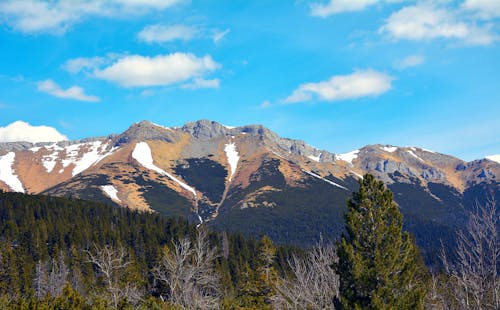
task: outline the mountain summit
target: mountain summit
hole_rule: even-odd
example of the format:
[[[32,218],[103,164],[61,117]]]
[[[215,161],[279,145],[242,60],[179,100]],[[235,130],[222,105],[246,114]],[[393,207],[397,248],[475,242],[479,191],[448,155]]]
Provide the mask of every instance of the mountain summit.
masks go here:
[[[135,123],[123,133],[100,138],[54,143],[0,143],[0,190],[76,197],[106,202],[133,209],[159,212],[167,215],[184,216],[195,222],[213,226],[219,229],[236,230],[252,235],[267,234],[276,240],[304,244],[314,242],[320,234],[334,238],[343,230],[342,216],[346,200],[357,187],[357,181],[364,173],[372,173],[392,190],[405,218],[405,224],[424,248],[435,249],[440,235],[444,240],[456,227],[464,222],[475,201],[490,192],[499,193],[500,164],[488,159],[466,162],[454,157],[415,147],[401,147],[386,145],[370,145],[345,154],[337,154],[314,148],[303,141],[283,138],[261,125],[231,127],[207,120],[199,120],[180,127],[165,127],[146,121]]]

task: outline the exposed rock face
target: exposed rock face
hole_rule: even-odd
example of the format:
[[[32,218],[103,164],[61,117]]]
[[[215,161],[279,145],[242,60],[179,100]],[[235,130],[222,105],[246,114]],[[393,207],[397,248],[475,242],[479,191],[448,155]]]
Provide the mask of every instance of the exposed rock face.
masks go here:
[[[0,151],[8,152],[13,151],[18,151],[25,150],[32,147],[33,145],[32,143],[28,142],[10,142],[4,143],[6,142],[0,142]]]
[[[202,140],[207,140],[216,138],[228,135],[231,131],[231,129],[220,124],[216,122],[207,120],[201,120],[185,124],[182,128],[183,131],[191,134],[194,138]]]
[[[169,128],[156,125],[148,121],[141,121],[141,122],[134,124],[128,129],[123,133],[119,135],[114,137],[118,145],[125,144],[135,141],[155,140],[159,140],[171,143],[176,141],[176,136],[173,130],[169,129]]]
[[[304,244],[314,242],[319,235],[335,237],[342,231],[345,202],[357,186],[357,180],[367,171],[385,182],[393,191],[404,215],[407,227],[413,232],[421,245],[433,249],[440,237],[447,238],[448,234],[464,222],[466,211],[477,198],[482,199],[486,192],[499,193],[500,164],[489,160],[466,162],[454,157],[414,147],[399,147],[384,145],[369,145],[351,153],[338,155],[312,147],[303,141],[283,138],[261,125],[228,127],[206,119],[186,124],[180,128],[168,128],[145,121],[134,124],[122,134],[107,137],[55,143],[0,143],[0,156],[14,151],[14,161],[0,170],[0,189],[11,190],[12,178],[17,178],[28,192],[64,195],[102,201],[140,210],[154,210],[168,215],[185,216],[196,222],[201,221],[220,229],[238,230],[257,236],[265,232],[276,240]],[[141,142],[142,148],[138,150],[136,145]],[[114,193],[110,198],[109,189]]]

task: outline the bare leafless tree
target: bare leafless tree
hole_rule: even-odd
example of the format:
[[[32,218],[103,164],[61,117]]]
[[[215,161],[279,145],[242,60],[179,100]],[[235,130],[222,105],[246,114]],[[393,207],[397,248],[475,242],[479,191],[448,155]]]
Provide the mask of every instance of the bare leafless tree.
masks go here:
[[[450,278],[449,283],[452,295],[456,299],[455,301],[460,309],[500,309],[500,279],[499,275],[500,253],[500,239],[499,235],[500,227],[500,215],[497,210],[497,204],[493,196],[485,205],[478,205],[473,213],[471,213],[467,226],[467,230],[457,232],[457,243],[456,258],[455,262],[451,262],[446,256],[443,249],[442,260],[446,271]]]
[[[309,252],[305,258],[300,258],[294,254],[289,262],[293,277],[283,278],[281,280],[276,288],[277,294],[274,298],[274,306],[279,309],[334,309],[334,298],[338,296],[339,284],[339,278],[332,266],[338,261],[334,245],[326,245],[320,242]]]
[[[197,237],[192,243],[188,238],[184,238],[173,244],[173,250],[166,250],[158,265],[153,270],[153,276],[158,280],[169,286],[170,293],[167,299],[172,303],[186,309],[214,309],[219,308],[221,297],[220,279],[215,269],[214,263],[217,256],[216,248],[210,246],[205,229],[199,229]]]
[[[126,298],[129,301],[134,304],[140,301],[141,298],[141,294],[138,288],[132,283],[124,283],[120,281],[121,275],[120,273],[126,269],[131,263],[128,259],[128,254],[125,248],[121,247],[115,248],[108,245],[101,247],[94,245],[94,251],[86,251],[89,257],[88,261],[94,265],[102,276],[111,299],[112,304],[115,308],[118,305],[119,301]]]
[[[36,264],[34,283],[35,298],[41,298],[48,294],[55,297],[60,295],[65,285],[66,285],[69,273],[69,270],[67,266],[64,261],[64,257],[61,252],[60,255],[57,259],[55,258],[50,259],[44,262],[40,261]]]
[[[35,275],[34,279],[33,284],[34,293],[36,298],[39,299],[43,298],[47,293],[48,281],[48,276],[47,271],[46,262],[39,261],[36,263],[35,270]]]
[[[223,231],[222,234],[222,249],[223,257],[226,259],[228,259],[229,255],[229,242],[228,237],[226,231]]]
[[[448,304],[443,292],[443,287],[441,286],[441,282],[438,275],[434,272],[431,272],[431,277],[430,286],[427,292],[425,299],[425,309],[440,310],[446,310],[451,309],[449,304]]]

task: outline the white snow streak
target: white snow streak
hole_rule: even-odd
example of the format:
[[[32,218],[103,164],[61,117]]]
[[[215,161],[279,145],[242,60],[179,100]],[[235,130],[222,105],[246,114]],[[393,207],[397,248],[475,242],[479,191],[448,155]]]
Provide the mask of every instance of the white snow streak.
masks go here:
[[[419,160],[423,162],[425,160],[423,160],[415,154],[412,150],[408,150],[407,152],[412,156]]]
[[[66,167],[75,164],[71,175],[75,176],[113,153],[117,148],[113,148],[109,151],[105,153],[101,153],[109,146],[101,141],[93,141],[95,142],[73,144],[63,148],[58,146],[56,143],[44,147],[45,149],[54,151],[51,154],[42,156],[42,163],[47,171],[48,173],[52,172],[59,160],[62,164],[63,168],[58,171],[62,173]],[[82,148],[90,149],[80,156],[80,152]],[[65,155],[65,159],[59,159],[64,153]]]
[[[55,143],[48,146],[44,147],[45,149],[54,151],[52,153],[48,155],[44,155],[42,158],[42,163],[48,173],[50,173],[54,168],[57,162],[57,159],[59,155],[59,151],[64,150]]]
[[[152,170],[160,174],[165,175],[177,183],[183,188],[191,192],[196,197],[197,195],[195,190],[191,187],[181,181],[162,169],[154,165],[150,147],[147,143],[143,142],[136,143],[136,145],[132,153],[132,157],[136,160],[143,166],[148,169]]]
[[[197,228],[203,224],[203,220],[201,216],[200,217],[199,213],[197,213],[197,216],[200,222],[200,224],[199,222],[196,226]]]
[[[390,146],[392,147],[383,146],[385,147],[381,147],[381,149],[387,152],[393,153],[394,152],[399,148],[397,147]]]
[[[121,201],[118,197],[118,190],[112,185],[103,185],[105,186],[101,186],[101,188],[105,194],[111,198],[113,200],[118,202],[122,202]]]
[[[324,181],[337,187],[341,188],[345,190],[349,190],[348,189],[334,182],[324,178],[312,172],[305,170],[303,170],[303,171],[312,176],[320,179]]]
[[[231,169],[231,173],[229,179],[229,181],[231,181],[232,177],[235,173],[237,168],[237,166],[239,159],[240,158],[236,149],[236,145],[233,141],[232,143],[226,144],[224,149]]]
[[[320,158],[322,154],[317,155],[319,156],[315,156],[311,155],[307,156],[308,158],[314,161],[319,162],[320,160]]]
[[[349,163],[352,164],[352,161],[358,157],[359,150],[355,150],[344,154],[340,154],[336,155],[336,158],[340,159]]]
[[[174,131],[169,127],[163,126],[155,123],[151,123],[155,126],[158,127],[171,131]]]
[[[433,153],[435,154],[437,152],[427,149],[423,148],[419,148],[422,150],[426,152]]]
[[[362,175],[357,173],[353,171],[350,172],[361,179],[363,179],[363,176]]]
[[[72,164],[76,165],[73,167],[72,175],[74,176],[80,173],[115,152],[117,148],[112,148],[110,151],[103,154],[101,152],[107,148],[107,144],[103,144],[101,140],[88,143],[78,144],[71,145],[65,148],[66,154],[66,159],[62,160],[63,167],[67,167]],[[89,148],[89,150],[79,157],[79,153],[82,148]]]
[[[498,163],[500,163],[500,155],[489,155],[491,156],[486,156],[486,159],[488,159],[492,161],[494,161]]]
[[[0,156],[0,180],[7,184],[11,189],[15,191],[24,193],[24,189],[22,183],[14,172],[12,167],[14,163],[15,157],[15,152],[10,152],[5,155]]]
[[[30,148],[29,150],[34,153],[38,152],[41,148],[42,147],[32,147],[34,148]]]

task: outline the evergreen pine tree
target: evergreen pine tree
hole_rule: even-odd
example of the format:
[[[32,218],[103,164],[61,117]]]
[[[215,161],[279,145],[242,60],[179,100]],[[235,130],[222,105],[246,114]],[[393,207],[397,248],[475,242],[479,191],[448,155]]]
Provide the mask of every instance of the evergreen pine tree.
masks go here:
[[[348,211],[345,216],[347,234],[341,240],[338,251],[339,261],[337,268],[340,276],[340,304],[347,309],[421,309],[426,290],[426,282],[427,274],[417,247],[409,233],[402,230],[403,218],[393,198],[392,192],[386,188],[382,182],[376,180],[373,175],[367,174],[360,182],[360,188],[348,202]]]

